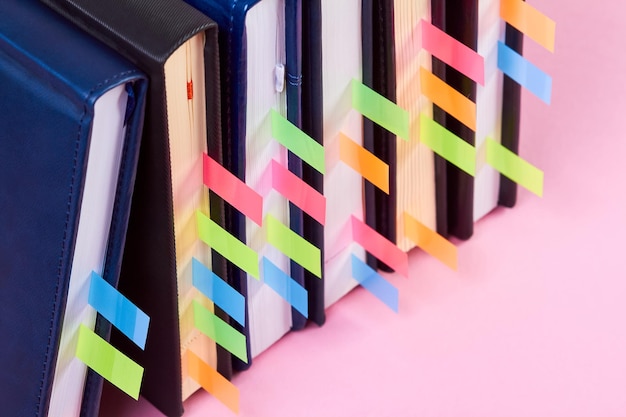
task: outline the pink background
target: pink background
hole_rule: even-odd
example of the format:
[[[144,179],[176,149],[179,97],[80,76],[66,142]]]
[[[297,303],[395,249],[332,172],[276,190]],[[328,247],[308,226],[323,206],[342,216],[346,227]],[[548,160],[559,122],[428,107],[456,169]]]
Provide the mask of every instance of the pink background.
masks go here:
[[[522,156],[545,171],[545,189],[543,199],[521,190],[518,206],[514,210],[499,209],[477,224],[472,240],[458,243],[459,271],[455,273],[418,250],[410,253],[411,278],[388,277],[400,290],[400,312],[397,316],[363,289],[357,289],[328,311],[327,325],[290,334],[255,360],[252,369],[233,378],[241,393],[241,416],[410,416],[433,417],[625,416],[626,412],[626,253],[619,244],[626,230],[625,156],[626,80],[624,5],[616,0],[593,2],[586,0],[530,0],[533,5],[558,22],[555,55],[551,55],[527,39],[524,55],[554,77],[552,106],[548,106],[527,92],[523,97]],[[102,417],[161,417],[146,401],[135,403],[107,388]],[[235,415],[203,391],[186,402],[186,417]]]

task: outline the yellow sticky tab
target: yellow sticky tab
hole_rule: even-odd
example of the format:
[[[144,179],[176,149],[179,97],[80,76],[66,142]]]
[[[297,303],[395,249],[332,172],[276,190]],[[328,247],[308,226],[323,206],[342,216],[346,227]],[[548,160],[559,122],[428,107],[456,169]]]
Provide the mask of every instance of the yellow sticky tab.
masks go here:
[[[339,134],[340,152],[340,160],[345,163],[374,185],[389,195],[389,165],[364,148],[360,146],[342,133]]]
[[[258,256],[256,252],[221,227],[201,212],[196,212],[199,236],[202,241],[212,248],[238,267],[256,279],[260,279],[258,260]]]
[[[352,92],[352,104],[353,108],[366,117],[399,137],[408,141],[410,138],[409,129],[410,121],[408,112],[397,105],[380,94],[358,81],[353,79],[351,84]]]
[[[434,152],[464,171],[470,175],[474,176],[476,169],[476,151],[474,147],[457,136],[424,114],[420,114],[420,140]]]
[[[144,369],[128,357],[116,349],[107,342],[85,326],[81,324],[78,331],[78,341],[76,351],[76,357],[101,376],[131,397],[138,400]]]
[[[543,14],[525,1],[519,0],[501,0],[500,7],[500,14],[501,18],[524,34],[532,39],[549,51],[554,53],[555,35],[555,29],[556,25],[554,21]]]
[[[404,221],[405,235],[415,243],[420,248],[452,269],[456,271],[458,264],[457,248],[449,241],[414,218],[408,214],[404,212]]]
[[[476,130],[476,104],[426,69],[420,66],[420,81],[423,94],[435,104],[440,107],[446,112],[474,131]]]
[[[291,230],[274,217],[268,214],[265,218],[264,222],[267,233],[267,241],[273,246],[307,270],[321,279],[321,250]]]
[[[486,162],[503,175],[537,195],[541,197],[543,194],[543,182],[544,176],[543,172],[494,140],[490,138],[486,138],[485,144],[486,148]]]

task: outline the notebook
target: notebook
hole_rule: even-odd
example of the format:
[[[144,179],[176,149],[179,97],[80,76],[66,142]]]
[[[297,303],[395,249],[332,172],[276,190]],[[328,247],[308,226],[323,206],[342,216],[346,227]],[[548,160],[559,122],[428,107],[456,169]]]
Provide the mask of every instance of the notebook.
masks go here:
[[[0,5],[0,144],[1,165],[0,222],[2,279],[0,298],[3,308],[0,329],[4,335],[3,350],[0,360],[0,408],[4,416],[96,416],[102,381],[76,357],[79,328],[86,328],[106,338],[108,325],[96,322],[96,311],[88,306],[89,278],[94,271],[114,287],[117,283],[125,238],[141,135],[147,79],[137,68],[103,45],[85,35],[38,2],[26,0],[5,0]],[[86,401],[81,409],[84,388]]]
[[[217,365],[215,343],[195,327],[197,316],[193,310],[199,304],[209,316],[214,306],[192,286],[192,267],[195,259],[223,277],[219,260],[198,237],[197,212],[202,212],[219,224],[222,212],[203,186],[203,154],[207,153],[219,161],[221,134],[219,121],[219,73],[217,53],[217,27],[214,22],[183,2],[174,0],[118,1],[113,8],[109,3],[92,0],[45,0],[47,4],[97,38],[110,45],[145,71],[150,78],[144,132],[119,287],[142,308],[152,319],[146,350],[142,352],[130,343],[124,344],[125,353],[146,366],[142,395],[168,416],[180,416],[182,412],[182,392],[195,390],[200,385],[190,378],[186,358],[190,352],[214,369]],[[112,339],[123,343],[122,337],[114,333]]]
[[[322,67],[323,91],[324,146],[326,150],[326,172],[324,178],[324,193],[326,197],[328,216],[324,230],[325,245],[324,249],[325,297],[325,304],[328,308],[355,287],[358,283],[352,276],[352,257],[365,262],[365,250],[352,241],[349,229],[352,215],[359,221],[364,221],[364,208],[363,179],[361,175],[339,160],[339,150],[341,139],[346,137],[359,146],[363,146],[363,117],[352,108],[350,92],[352,80],[362,82],[363,63],[362,40],[362,2],[358,0],[321,0],[322,19]]]

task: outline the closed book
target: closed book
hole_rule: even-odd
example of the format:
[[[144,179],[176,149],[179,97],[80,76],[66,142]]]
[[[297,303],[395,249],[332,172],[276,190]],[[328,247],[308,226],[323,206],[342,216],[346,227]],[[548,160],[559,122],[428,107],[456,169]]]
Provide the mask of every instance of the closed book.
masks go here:
[[[108,327],[88,304],[89,280],[92,272],[102,276],[112,287],[117,284],[125,241],[143,123],[147,79],[139,69],[107,47],[88,36],[38,2],[29,0],[5,0],[0,3],[0,156],[3,162],[0,166],[0,300],[3,311],[0,327],[3,336],[0,358],[0,409],[3,416],[12,417],[77,416],[96,417],[102,380],[76,357],[80,329],[107,339]]]
[[[216,23],[180,0],[129,0],[112,3],[93,0],[45,0],[44,2],[89,33],[112,47],[148,74],[150,83],[147,100],[145,125],[119,285],[123,292],[150,316],[152,321],[145,351],[138,349],[116,333],[112,336],[132,358],[146,367],[141,394],[168,416],[182,416],[182,391],[194,391],[199,385],[189,374],[188,360],[190,352],[214,369],[217,365],[217,345],[197,328],[197,310],[213,317],[213,304],[199,293],[192,283],[193,264],[196,260],[223,278],[223,263],[198,237],[199,213],[209,216],[217,224],[223,224],[221,202],[208,193],[203,184],[203,157],[205,153],[220,163],[222,137],[219,121],[219,68]]]

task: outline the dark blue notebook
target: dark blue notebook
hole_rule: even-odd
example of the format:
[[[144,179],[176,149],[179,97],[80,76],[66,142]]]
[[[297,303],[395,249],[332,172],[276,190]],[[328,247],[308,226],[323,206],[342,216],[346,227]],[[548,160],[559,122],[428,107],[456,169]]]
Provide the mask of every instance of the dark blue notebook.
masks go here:
[[[95,313],[87,305],[88,280],[91,270],[103,276],[109,284],[116,285],[124,246],[142,126],[147,82],[142,72],[108,48],[79,31],[38,2],[26,0],[3,0],[0,4],[0,156],[3,161],[0,165],[0,267],[0,331],[3,335],[0,349],[0,414],[9,417],[28,417],[52,415],[95,417],[102,381],[75,358],[78,322],[106,337],[108,325],[97,323]],[[83,388],[87,387],[84,406],[81,411]]]

